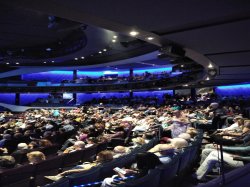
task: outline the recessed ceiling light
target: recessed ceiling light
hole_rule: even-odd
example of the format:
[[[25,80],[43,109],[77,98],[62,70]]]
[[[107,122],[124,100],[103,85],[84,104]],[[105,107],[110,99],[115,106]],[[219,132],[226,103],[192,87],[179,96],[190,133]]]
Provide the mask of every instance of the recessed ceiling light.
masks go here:
[[[49,48],[46,48],[46,51],[51,51],[53,49]]]
[[[153,40],[155,38],[151,37],[147,37],[147,40]]]
[[[158,88],[158,90],[161,90],[161,88]]]
[[[9,63],[10,62],[5,63],[8,65]]]
[[[86,58],[82,56],[81,59],[82,59]]]
[[[213,68],[213,65],[210,63],[208,66],[208,68]]]
[[[184,67],[184,65],[181,65],[181,67]]]
[[[76,60],[78,60],[78,58],[73,58]]]
[[[182,85],[185,87],[186,87],[190,86],[187,84]]]
[[[132,31],[129,33],[131,36],[135,36],[139,34],[140,33],[136,31]]]
[[[102,50],[106,52],[107,50],[108,49],[104,49]]]
[[[117,37],[118,36],[114,35],[113,38],[116,39]]]
[[[209,76],[208,78],[207,76],[206,80],[210,80]]]
[[[16,62],[16,64],[19,64],[19,62]]]
[[[116,41],[117,40],[113,39],[112,42],[115,43]]]
[[[101,51],[97,52],[100,54],[103,52]]]
[[[53,63],[54,63],[54,61],[50,61]]]

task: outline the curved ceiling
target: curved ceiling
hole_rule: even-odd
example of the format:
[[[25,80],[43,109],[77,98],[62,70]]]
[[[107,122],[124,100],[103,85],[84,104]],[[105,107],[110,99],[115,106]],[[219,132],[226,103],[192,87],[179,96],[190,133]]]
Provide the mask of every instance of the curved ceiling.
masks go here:
[[[170,43],[175,43],[180,45],[185,48],[194,50],[206,58],[211,60],[218,68],[218,73],[215,79],[205,82],[204,85],[210,85],[223,84],[246,81],[250,81],[250,73],[248,73],[250,69],[249,55],[250,51],[249,43],[250,39],[250,1],[223,0],[219,1],[215,0],[206,1],[192,0],[187,1],[183,0],[175,1],[177,0],[139,0],[135,1],[129,0],[125,1],[105,0],[107,1],[89,0],[82,1],[78,0],[67,1],[65,0],[44,0],[39,2],[30,0],[14,0],[5,2],[8,6],[15,7],[47,15],[53,15],[60,18],[69,20],[73,23],[83,23],[93,27],[93,38],[99,38],[94,33],[94,29],[111,30],[115,33],[125,37],[125,40],[134,40],[130,37],[127,37],[132,30],[137,30],[139,33],[136,38],[146,42],[134,48],[121,50],[120,48],[115,54],[107,54],[107,56],[113,56],[113,58],[108,58],[104,55],[86,59],[85,65],[90,65],[96,62],[101,63],[108,62],[113,60],[124,59],[135,56],[139,54],[150,52]],[[73,56],[70,56],[71,61],[65,57],[63,57],[57,61],[67,61],[69,65],[75,65],[72,60]],[[96,52],[95,56],[104,46],[94,48],[94,46],[98,46],[98,42],[93,44],[93,48]],[[146,38],[150,36],[155,38],[149,42]],[[239,74],[241,71],[245,71],[244,75]],[[76,55],[81,57],[80,52]],[[81,65],[78,61],[76,65]]]

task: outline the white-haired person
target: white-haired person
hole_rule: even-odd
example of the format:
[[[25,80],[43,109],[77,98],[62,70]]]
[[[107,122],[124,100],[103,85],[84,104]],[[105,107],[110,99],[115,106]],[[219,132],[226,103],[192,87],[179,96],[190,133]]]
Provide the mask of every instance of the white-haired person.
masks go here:
[[[76,141],[73,146],[71,146],[64,150],[63,153],[70,153],[76,151],[85,149],[85,143],[81,141]]]

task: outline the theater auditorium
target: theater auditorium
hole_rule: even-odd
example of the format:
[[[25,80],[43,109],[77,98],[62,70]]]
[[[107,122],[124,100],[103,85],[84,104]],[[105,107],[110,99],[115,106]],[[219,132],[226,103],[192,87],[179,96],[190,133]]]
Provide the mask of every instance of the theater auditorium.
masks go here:
[[[250,186],[250,25],[250,0],[128,0],[124,1],[112,0],[7,0],[0,2],[0,187],[220,187]]]

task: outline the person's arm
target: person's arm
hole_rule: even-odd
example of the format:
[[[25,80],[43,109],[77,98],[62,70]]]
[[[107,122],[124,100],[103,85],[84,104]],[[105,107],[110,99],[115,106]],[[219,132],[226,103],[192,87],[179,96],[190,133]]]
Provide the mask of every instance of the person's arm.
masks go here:
[[[84,165],[84,168],[80,169],[73,169],[66,171],[65,171],[59,174],[63,176],[64,176],[72,174],[86,171],[90,169],[96,165],[96,163],[92,163]]]
[[[250,156],[245,156],[243,157],[239,156],[235,156],[234,155],[233,160],[240,161],[250,162]]]
[[[223,146],[223,151],[230,152],[238,154],[246,154],[250,153],[250,146],[243,147],[241,146],[229,147],[231,146]]]

